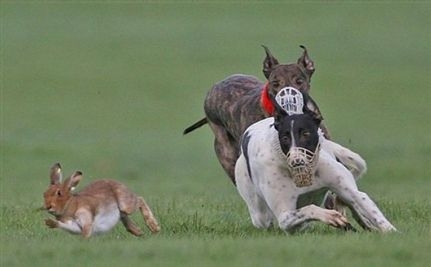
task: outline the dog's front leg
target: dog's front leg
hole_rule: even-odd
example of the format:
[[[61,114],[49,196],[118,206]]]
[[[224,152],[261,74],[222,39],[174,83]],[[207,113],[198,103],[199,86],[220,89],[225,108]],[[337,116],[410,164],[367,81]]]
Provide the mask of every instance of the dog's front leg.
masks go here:
[[[348,222],[346,218],[340,213],[338,211],[325,209],[314,205],[309,205],[302,208],[294,210],[288,210],[283,212],[277,216],[280,228],[287,231],[291,232],[295,230],[299,227],[305,222],[317,220],[329,225],[336,227],[341,227],[345,226]]]
[[[354,212],[360,221],[357,222],[363,227],[366,228],[380,231],[385,232],[396,231],[396,229],[386,218],[377,206],[366,193],[356,190],[351,190],[346,194],[342,194],[336,193],[352,208],[352,212]]]
[[[286,231],[291,232],[298,230],[307,222],[312,221],[320,221],[326,224],[336,227],[344,227],[348,222],[345,216],[336,210],[324,209],[313,204],[297,208],[298,197],[302,194],[311,192],[323,188],[317,184],[312,186],[306,190],[301,190],[297,188],[291,178],[288,177],[284,169],[279,169],[279,172],[274,172],[272,166],[268,165],[269,166],[258,166],[263,169],[261,177],[267,177],[263,181],[259,181],[258,186],[268,206],[276,218],[280,228]]]
[[[235,174],[237,185],[237,189],[240,195],[246,203],[248,208],[251,219],[254,226],[258,228],[269,228],[272,224],[274,218],[272,213],[265,201],[259,194],[256,187],[253,183],[248,171],[246,162],[245,158],[242,153],[236,164],[235,170]]]
[[[323,150],[319,158],[319,164],[318,171],[320,176],[319,179],[328,183],[330,190],[336,193],[343,201],[343,202],[349,206],[359,219],[358,223],[363,227],[367,229],[372,229],[384,232],[396,231],[395,227],[388,221],[376,205],[367,194],[358,190],[355,180],[351,172],[350,172],[341,164],[337,162],[326,154]]]

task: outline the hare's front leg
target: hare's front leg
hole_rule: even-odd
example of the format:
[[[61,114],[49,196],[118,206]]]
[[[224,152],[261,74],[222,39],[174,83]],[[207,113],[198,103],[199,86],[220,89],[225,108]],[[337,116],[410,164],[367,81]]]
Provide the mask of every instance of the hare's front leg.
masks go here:
[[[57,220],[51,219],[51,218],[45,220],[45,224],[50,228],[60,228],[71,233],[77,234],[81,233],[81,228],[78,223],[74,220],[65,220],[64,222]]]
[[[93,231],[94,218],[92,213],[89,210],[85,209],[80,209],[76,212],[75,217],[75,222],[80,226],[81,230],[81,234],[84,238],[88,238],[92,235]]]
[[[59,226],[59,222],[56,220],[54,220],[50,218],[49,219],[45,219],[45,225],[46,225],[50,228],[58,228]]]

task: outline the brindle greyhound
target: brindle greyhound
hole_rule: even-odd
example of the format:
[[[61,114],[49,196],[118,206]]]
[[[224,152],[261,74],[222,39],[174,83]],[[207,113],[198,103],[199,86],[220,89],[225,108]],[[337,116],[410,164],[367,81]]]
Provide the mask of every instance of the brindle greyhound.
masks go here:
[[[301,45],[303,53],[296,63],[290,64],[279,64],[279,62],[271,53],[267,47],[263,46],[266,52],[266,56],[263,62],[263,72],[268,81],[265,84],[253,76],[239,74],[230,76],[214,85],[207,95],[205,100],[204,107],[206,117],[184,130],[184,135],[208,123],[212,130],[215,136],[214,148],[219,161],[233,183],[235,184],[235,174],[234,176],[235,165],[240,153],[240,139],[246,128],[256,122],[272,115],[271,111],[262,106],[262,101],[270,101],[269,104],[273,103],[276,95],[282,88],[289,86],[293,87],[303,92],[309,93],[310,87],[310,79],[315,70],[314,63],[310,58],[306,48]],[[308,107],[322,119],[321,114],[316,104],[310,99]],[[329,138],[329,133],[323,123],[319,126],[323,131],[326,137]]]

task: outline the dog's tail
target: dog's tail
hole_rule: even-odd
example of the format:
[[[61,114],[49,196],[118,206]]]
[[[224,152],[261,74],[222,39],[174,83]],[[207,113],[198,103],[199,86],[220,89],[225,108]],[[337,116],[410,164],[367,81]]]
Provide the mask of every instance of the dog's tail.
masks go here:
[[[183,135],[188,134],[188,133],[193,131],[198,128],[208,123],[208,121],[206,117],[202,119],[190,126],[183,131]]]
[[[336,143],[326,139],[321,143],[321,148],[327,152],[331,154],[353,174],[356,181],[365,174],[367,170],[367,166],[365,160],[358,154]]]

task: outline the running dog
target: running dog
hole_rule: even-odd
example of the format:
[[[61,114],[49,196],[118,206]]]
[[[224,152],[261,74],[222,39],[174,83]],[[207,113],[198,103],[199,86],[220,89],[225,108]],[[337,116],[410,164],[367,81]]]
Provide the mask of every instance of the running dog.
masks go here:
[[[239,145],[240,139],[246,128],[253,123],[272,115],[274,98],[281,88],[290,86],[300,90],[302,92],[309,92],[311,77],[315,70],[314,63],[309,56],[307,50],[304,46],[300,46],[303,50],[302,56],[298,58],[297,63],[289,64],[279,64],[279,62],[271,53],[267,47],[263,46],[265,50],[266,56],[263,62],[263,72],[268,81],[265,84],[253,76],[236,74],[226,78],[214,85],[208,93],[205,100],[204,107],[206,117],[184,130],[184,135],[208,123],[212,130],[215,136],[214,146],[217,157],[223,168],[235,185],[235,177],[234,173],[235,163],[239,156]],[[309,101],[309,108],[321,117],[319,110],[313,101]],[[327,137],[330,138],[326,128],[322,123],[321,127]]]
[[[275,220],[281,229],[290,232],[301,229],[310,221],[320,221],[326,224],[339,228],[351,227],[344,215],[335,210],[318,207],[328,189],[335,193],[351,210],[359,224],[365,229],[383,232],[397,231],[395,227],[388,221],[376,205],[367,194],[358,190],[355,178],[338,160],[361,162],[362,158],[356,158],[356,154],[345,148],[337,154],[337,158],[330,152],[339,149],[336,144],[319,135],[318,130],[321,120],[305,106],[302,113],[287,114],[285,110],[276,105],[274,117],[262,120],[250,126],[244,133],[241,143],[241,153],[236,163],[235,172],[237,190],[246,203],[254,226],[258,228],[269,228]]]

